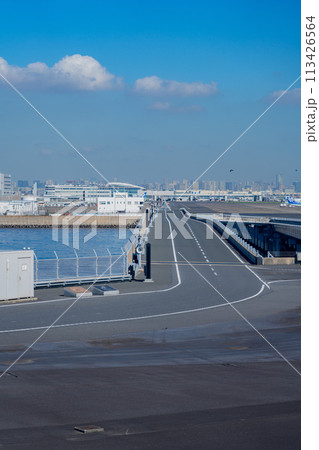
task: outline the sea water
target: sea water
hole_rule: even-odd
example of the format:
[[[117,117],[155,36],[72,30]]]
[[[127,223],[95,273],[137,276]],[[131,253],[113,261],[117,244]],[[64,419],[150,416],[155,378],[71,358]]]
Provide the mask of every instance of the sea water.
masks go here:
[[[72,228],[62,233],[62,229],[40,228],[0,228],[0,251],[17,250],[30,249],[34,251],[38,259],[51,259],[56,258],[55,251],[59,258],[63,258],[74,257],[76,252],[80,256],[95,256],[95,251],[98,256],[102,256],[108,254],[108,250],[113,254],[120,254],[123,247],[130,237],[132,232],[129,230],[105,228],[98,228],[95,230],[88,228],[81,228],[76,230],[74,235]]]

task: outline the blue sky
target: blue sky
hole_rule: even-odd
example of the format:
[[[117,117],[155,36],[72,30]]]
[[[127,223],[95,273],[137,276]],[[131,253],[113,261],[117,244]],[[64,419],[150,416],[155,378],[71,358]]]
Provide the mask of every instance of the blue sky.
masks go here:
[[[194,179],[260,115],[282,90],[286,89],[300,74],[300,3],[295,1],[244,2],[232,1],[224,2],[195,1],[105,1],[3,2],[0,35],[0,71],[9,80],[110,180],[138,182],[172,179]],[[0,82],[1,107],[0,172],[11,173],[15,179],[98,179],[97,175],[34,112],[17,94]],[[204,179],[229,179],[229,168],[233,168],[232,177],[237,180],[274,180],[275,174],[282,173],[286,182],[297,181],[295,169],[300,167],[300,83],[281,100],[205,175]],[[35,66],[27,67],[30,63],[42,63]]]

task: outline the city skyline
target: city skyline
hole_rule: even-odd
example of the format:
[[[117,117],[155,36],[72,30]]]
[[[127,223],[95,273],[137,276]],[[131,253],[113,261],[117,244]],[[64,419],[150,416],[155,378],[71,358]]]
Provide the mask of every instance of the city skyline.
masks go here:
[[[267,191],[271,190],[276,191],[282,191],[294,189],[294,192],[301,193],[301,180],[297,179],[290,184],[286,183],[281,174],[277,174],[274,181],[264,180],[246,180],[242,182],[235,179],[215,180],[204,179],[199,181],[183,179],[181,180],[170,180],[147,182],[146,181],[137,183],[137,185],[146,190],[183,190],[196,191],[200,190],[215,191],[239,191],[244,190]],[[0,173],[0,196],[4,194],[1,190],[1,180],[7,177],[7,184],[10,185],[10,193],[18,193],[37,192],[38,196],[42,197],[42,191],[46,186],[55,185],[65,185],[82,186],[99,185],[104,186],[107,184],[102,181],[81,179],[75,180],[66,180],[62,183],[58,183],[54,180],[46,180],[44,181],[37,179],[31,181],[12,178],[11,174],[4,174]],[[116,183],[120,180],[113,179],[111,183]]]

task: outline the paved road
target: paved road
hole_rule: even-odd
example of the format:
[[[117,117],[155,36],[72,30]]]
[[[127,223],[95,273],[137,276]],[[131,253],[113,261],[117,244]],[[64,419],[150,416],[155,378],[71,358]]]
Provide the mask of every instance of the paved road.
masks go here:
[[[298,448],[299,436],[300,362],[300,286],[298,270],[281,268],[277,271],[256,269],[241,261],[236,253],[203,223],[191,220],[181,227],[179,220],[181,216],[177,206],[159,215],[151,233],[154,283],[133,282],[120,284],[120,296],[108,298],[81,298],[0,380],[0,391],[5,405],[0,426],[1,443],[16,448],[34,448],[34,443],[49,448],[106,448],[193,448],[198,445],[202,448]],[[45,291],[39,291],[41,302],[0,306],[0,370],[4,371],[58,317],[72,304],[73,300],[62,298],[58,289],[46,296]],[[105,427],[105,432],[86,437],[73,430],[74,425],[92,423]],[[174,240],[168,237],[175,231]],[[154,239],[162,233],[162,239]]]
[[[241,214],[245,216],[277,217],[280,218],[301,219],[301,206],[287,207],[280,207],[280,203],[270,202],[217,202],[189,201],[191,202],[178,202],[179,207],[185,206],[191,213],[213,213],[236,214]]]

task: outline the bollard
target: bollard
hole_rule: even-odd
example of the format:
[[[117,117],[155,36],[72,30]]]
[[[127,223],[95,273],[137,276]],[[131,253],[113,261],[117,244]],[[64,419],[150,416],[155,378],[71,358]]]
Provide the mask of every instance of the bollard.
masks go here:
[[[151,275],[151,245],[152,244],[148,243],[146,245],[146,258],[145,273],[146,279],[145,277],[145,282],[152,282]]]

